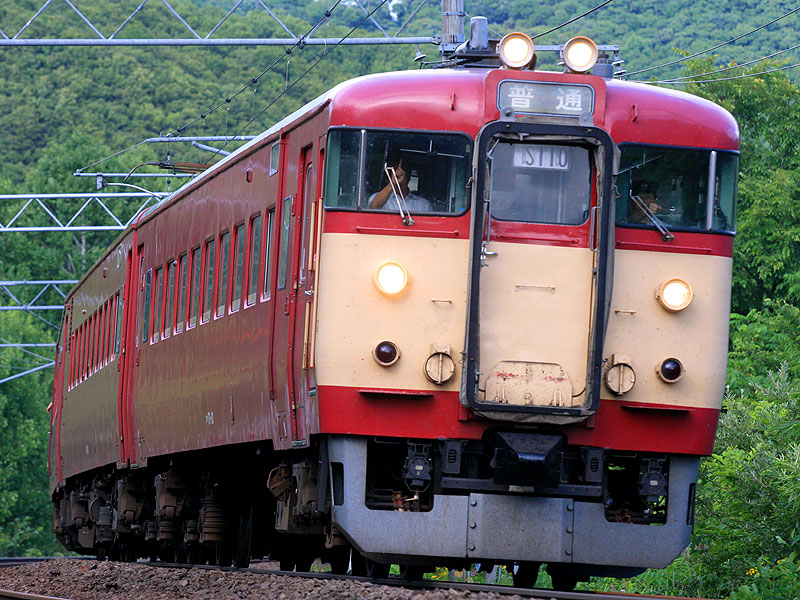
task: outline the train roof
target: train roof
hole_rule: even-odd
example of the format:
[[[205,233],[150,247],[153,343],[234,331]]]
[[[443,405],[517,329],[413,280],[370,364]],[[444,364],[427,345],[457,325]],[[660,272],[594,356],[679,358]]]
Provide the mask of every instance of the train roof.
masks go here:
[[[467,117],[474,131],[464,131],[473,135],[484,124],[481,117],[497,111],[497,106],[487,106],[486,87],[492,80],[515,79],[587,83],[604,92],[606,99],[605,114],[599,125],[604,125],[616,143],[658,138],[662,144],[685,146],[701,146],[738,151],[738,126],[728,111],[712,102],[684,92],[642,83],[600,78],[595,76],[536,71],[515,71],[503,69],[466,69],[462,68],[389,72],[363,76],[340,83],[322,95],[312,100],[272,126],[144,212],[136,222],[145,220],[162,206],[169,203],[222,172],[225,168],[277,136],[282,130],[303,117],[331,105],[331,125],[385,126],[390,119],[394,128],[420,128],[438,108],[453,108],[456,102],[481,109],[478,116],[473,110]],[[441,129],[465,130],[465,127],[442,126]]]

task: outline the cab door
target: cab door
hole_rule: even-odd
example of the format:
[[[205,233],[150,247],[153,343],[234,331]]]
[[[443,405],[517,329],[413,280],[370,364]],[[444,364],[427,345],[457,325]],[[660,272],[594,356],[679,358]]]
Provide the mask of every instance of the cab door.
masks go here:
[[[304,322],[311,284],[308,274],[309,250],[303,239],[310,233],[306,223],[306,215],[311,222],[310,207],[311,196],[306,203],[306,181],[313,182],[312,147],[301,150],[298,162],[288,168],[286,172],[296,174],[285,188],[296,193],[287,193],[279,203],[279,224],[274,307],[275,315],[272,346],[272,388],[278,408],[278,431],[280,447],[307,445],[308,433],[305,423],[305,410],[309,395],[309,386],[302,363],[303,359]]]
[[[566,422],[587,417],[595,409],[599,398],[601,354],[610,266],[609,242],[611,210],[602,210],[610,197],[613,145],[605,132],[592,128],[503,123],[487,126],[479,139],[477,194],[472,207],[476,212],[473,234],[472,277],[469,318],[466,404],[490,417],[524,422]]]

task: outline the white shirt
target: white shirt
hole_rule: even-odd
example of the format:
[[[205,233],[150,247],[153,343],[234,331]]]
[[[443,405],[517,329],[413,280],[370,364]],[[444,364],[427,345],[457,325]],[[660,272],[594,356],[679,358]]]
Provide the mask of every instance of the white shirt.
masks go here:
[[[409,193],[405,198],[405,206],[410,213],[428,212],[432,212],[432,206],[429,200],[417,195],[410,191]],[[385,210],[391,210],[399,212],[399,208],[397,200],[395,197],[394,193],[391,193],[386,203],[378,209]],[[377,192],[370,196],[368,203],[369,205],[377,194]]]

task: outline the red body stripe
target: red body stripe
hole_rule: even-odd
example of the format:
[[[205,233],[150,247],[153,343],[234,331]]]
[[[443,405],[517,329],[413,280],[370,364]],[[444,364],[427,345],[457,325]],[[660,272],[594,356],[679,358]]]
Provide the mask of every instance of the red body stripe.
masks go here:
[[[615,245],[617,250],[632,250],[709,255],[727,257],[733,257],[733,250],[734,236],[727,234],[722,234],[679,232],[672,232],[675,238],[668,242],[663,241],[660,233],[653,228],[635,228],[617,227],[615,234]]]
[[[437,439],[447,438],[480,439],[487,428],[504,426],[502,422],[490,421],[476,417],[463,408],[456,392],[438,392],[416,396],[409,390],[382,394],[374,390],[322,385],[319,389],[320,433]],[[564,428],[569,444],[599,447],[618,450],[705,455],[711,454],[719,413],[717,409],[631,403],[615,400],[601,400],[597,414],[586,422]]]

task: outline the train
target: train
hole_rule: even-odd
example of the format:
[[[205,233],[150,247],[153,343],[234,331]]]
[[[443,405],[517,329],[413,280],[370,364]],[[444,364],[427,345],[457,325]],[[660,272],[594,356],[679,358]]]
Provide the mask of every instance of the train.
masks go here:
[[[592,576],[627,577],[669,565],[691,540],[699,459],[711,454],[725,383],[739,144],[738,124],[726,110],[694,95],[612,77],[613,67],[588,37],[573,38],[562,48],[564,71],[535,70],[536,46],[527,35],[515,32],[498,41],[476,34],[450,54],[442,67],[368,75],[336,85],[142,212],[68,294],[57,348],[48,461],[54,533],[67,550],[103,558],[246,566],[253,557],[269,556],[285,570],[308,570],[315,559],[330,563],[332,571],[382,578],[394,564],[402,577],[417,578],[438,567],[505,566],[518,586],[532,586],[544,564],[556,589],[569,589]]]

